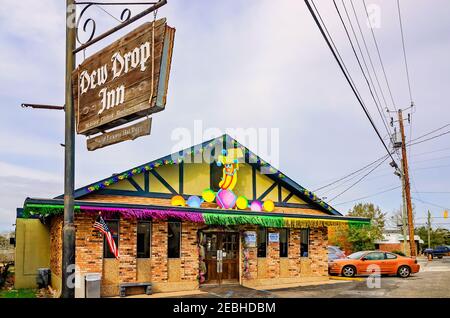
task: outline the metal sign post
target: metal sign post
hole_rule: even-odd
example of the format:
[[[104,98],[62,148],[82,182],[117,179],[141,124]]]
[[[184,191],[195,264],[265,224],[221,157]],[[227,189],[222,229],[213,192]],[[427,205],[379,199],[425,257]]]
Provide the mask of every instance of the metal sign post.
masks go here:
[[[74,0],[66,0],[66,37],[65,96],[65,144],[64,187],[64,214],[63,235],[62,258],[62,284],[61,297],[66,298],[74,298],[75,294],[75,237],[74,214],[74,193],[75,159],[75,122],[74,99],[72,85],[72,74],[75,69],[76,53],[81,51],[152,12],[166,4],[167,0],[162,0],[158,2],[146,3],[122,3],[78,2]],[[142,5],[149,4],[152,6],[134,16],[131,16],[131,10],[127,8],[124,9],[121,16],[121,23],[117,26],[94,38],[96,27],[95,22],[92,18],[87,19],[83,26],[83,31],[86,32],[88,25],[92,25],[92,32],[87,42],[76,48],[76,41],[78,38],[78,24],[80,23],[81,17],[87,9],[93,6],[112,5]],[[85,5],[80,14],[80,18],[76,19],[76,5]]]
[[[74,298],[75,294],[74,274],[75,270],[75,238],[74,215],[74,175],[75,153],[75,120],[73,103],[72,84],[72,73],[75,68],[75,55],[72,51],[75,49],[76,33],[75,25],[71,25],[71,20],[76,12],[75,4],[75,0],[66,0],[66,63],[65,70],[66,74],[65,83],[65,153],[64,176],[64,214],[63,237],[62,264],[62,291],[61,296],[64,298]]]

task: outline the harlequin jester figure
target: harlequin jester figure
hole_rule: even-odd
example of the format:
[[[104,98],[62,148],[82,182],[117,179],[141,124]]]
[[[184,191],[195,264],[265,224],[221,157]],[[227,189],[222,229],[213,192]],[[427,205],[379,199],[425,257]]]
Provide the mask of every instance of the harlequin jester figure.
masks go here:
[[[223,154],[218,156],[217,165],[220,166],[224,165],[223,171],[223,175],[221,180],[219,183],[219,187],[223,190],[233,190],[236,184],[237,180],[237,172],[239,168],[238,158],[243,157],[242,150],[239,148],[228,149],[228,151],[223,148],[222,153]]]

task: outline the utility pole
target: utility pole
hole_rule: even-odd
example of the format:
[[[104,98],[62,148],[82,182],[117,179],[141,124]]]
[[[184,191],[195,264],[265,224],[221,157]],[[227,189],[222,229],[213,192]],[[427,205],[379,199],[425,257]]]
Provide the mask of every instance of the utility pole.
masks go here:
[[[402,207],[401,214],[402,224],[403,244],[403,252],[406,256],[407,255],[407,251],[406,253],[407,247],[407,220],[406,205],[405,186],[404,179],[404,175],[402,172],[401,176],[402,188]],[[402,161],[402,167],[403,165],[403,159]]]
[[[65,154],[64,177],[64,214],[63,237],[62,264],[62,291],[61,296],[64,298],[74,298],[75,294],[75,286],[74,282],[75,276],[75,237],[74,214],[74,175],[75,153],[75,122],[72,87],[72,73],[75,68],[75,56],[74,52],[76,44],[75,42],[76,36],[76,26],[75,22],[76,12],[74,0],[66,0],[66,36],[65,95]]]
[[[414,258],[417,254],[416,247],[414,237],[414,226],[413,222],[412,209],[411,198],[409,177],[406,147],[404,128],[403,121],[402,111],[400,108],[398,111],[398,117],[402,142],[401,149],[402,147],[402,163],[404,183],[404,187],[406,203],[408,223],[409,232],[410,254]]]
[[[432,247],[431,246],[430,242],[431,230],[431,214],[429,210],[428,211],[428,216],[427,220],[428,230],[428,248]]]

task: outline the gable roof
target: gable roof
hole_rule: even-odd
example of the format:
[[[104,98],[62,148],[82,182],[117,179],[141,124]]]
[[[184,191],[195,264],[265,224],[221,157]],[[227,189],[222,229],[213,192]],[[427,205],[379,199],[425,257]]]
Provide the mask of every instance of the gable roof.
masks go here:
[[[264,160],[234,139],[225,133],[224,135],[212,139],[149,162],[146,163],[112,176],[90,184],[86,186],[76,189],[74,193],[74,198],[79,199],[88,194],[94,193],[120,181],[153,169],[160,166],[178,164],[184,161],[186,157],[202,153],[205,149],[210,150],[220,143],[224,149],[228,146],[237,147],[241,148],[245,156],[245,163],[255,167],[259,172],[263,167],[267,177],[278,182],[300,198],[322,211],[328,214],[335,215],[342,215],[341,213],[315,195],[315,194],[303,187]],[[64,198],[62,194],[54,199]]]

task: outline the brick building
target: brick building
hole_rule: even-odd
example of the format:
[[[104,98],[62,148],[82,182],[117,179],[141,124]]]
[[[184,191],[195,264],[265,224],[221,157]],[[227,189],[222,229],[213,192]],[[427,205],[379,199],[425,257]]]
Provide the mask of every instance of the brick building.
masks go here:
[[[230,137],[226,135],[150,162],[75,190],[76,263],[76,297],[84,297],[82,280],[86,273],[102,273],[101,296],[118,296],[121,283],[151,282],[154,292],[198,289],[201,284],[216,284],[237,283],[250,287],[291,283],[328,279],[327,268],[327,226],[358,226],[369,223],[368,219],[343,217],[340,213]],[[52,287],[61,290],[62,227],[63,199],[61,195],[53,199],[26,198],[23,208],[18,209],[16,254],[20,255],[16,272],[16,285],[22,287],[31,286],[37,268],[47,266],[51,269]],[[108,224],[119,251],[119,259],[113,256],[101,234],[92,225],[100,213]],[[45,251],[38,255],[32,252],[35,248]],[[40,238],[31,239],[30,231]],[[127,293],[143,292],[137,288]]]

